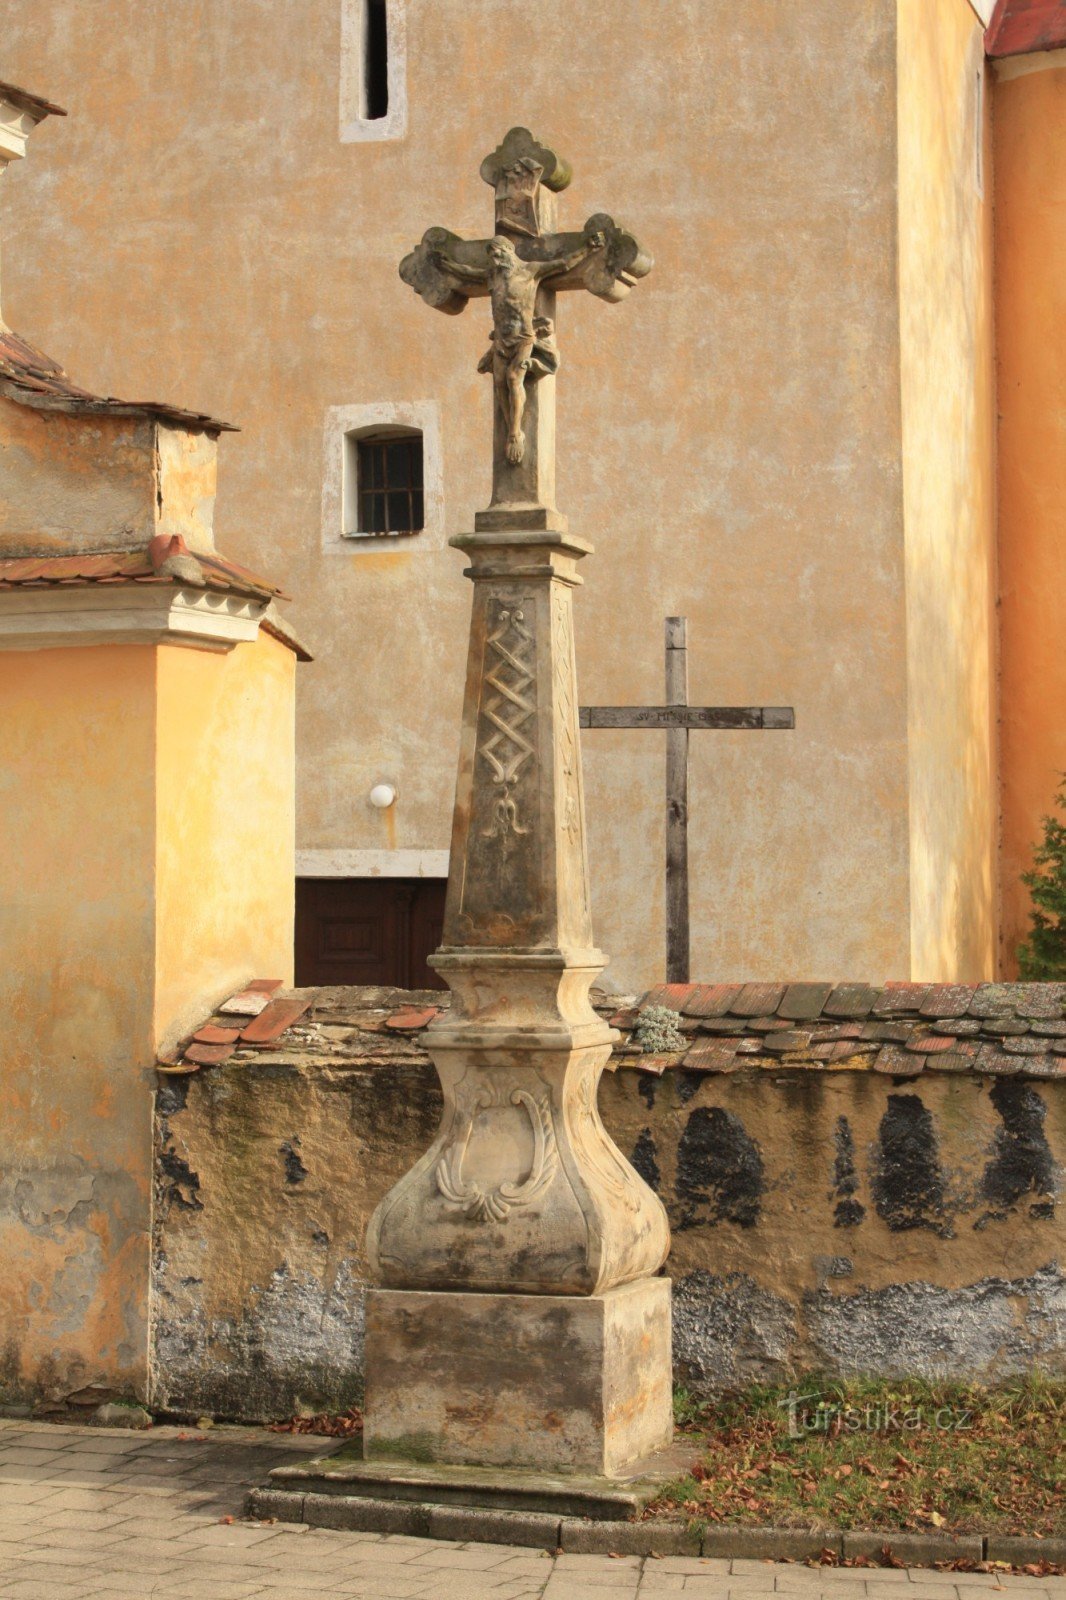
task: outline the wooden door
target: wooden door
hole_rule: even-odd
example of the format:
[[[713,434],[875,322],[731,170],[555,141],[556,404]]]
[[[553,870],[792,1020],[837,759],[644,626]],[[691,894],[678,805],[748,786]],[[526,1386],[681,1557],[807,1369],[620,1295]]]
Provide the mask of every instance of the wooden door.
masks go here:
[[[441,942],[446,884],[444,880],[381,878],[373,879],[297,879],[295,963],[297,985],[363,985],[423,989],[444,989],[444,983],[425,963]]]

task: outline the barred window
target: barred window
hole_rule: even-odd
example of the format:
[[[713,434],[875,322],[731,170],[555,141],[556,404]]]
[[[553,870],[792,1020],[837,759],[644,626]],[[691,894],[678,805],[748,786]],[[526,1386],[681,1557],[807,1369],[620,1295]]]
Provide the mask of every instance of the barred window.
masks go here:
[[[402,434],[349,436],[348,442],[355,459],[349,461],[349,471],[354,467],[355,494],[354,499],[355,524],[347,531],[355,536],[371,537],[417,533],[424,528],[423,440],[421,432],[411,431]]]

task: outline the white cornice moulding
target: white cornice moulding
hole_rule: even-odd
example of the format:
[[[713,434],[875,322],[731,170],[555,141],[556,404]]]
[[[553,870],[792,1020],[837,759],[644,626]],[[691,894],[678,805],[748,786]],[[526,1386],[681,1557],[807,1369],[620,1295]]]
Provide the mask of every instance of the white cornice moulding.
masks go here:
[[[305,849],[296,851],[296,877],[320,878],[446,878],[448,874],[449,851],[408,848],[391,850],[375,849]]]
[[[0,173],[8,162],[25,156],[28,137],[41,119],[30,112],[17,106],[0,92]]]
[[[997,81],[1008,81],[1036,73],[1066,68],[1066,48],[998,58],[993,63]]]
[[[113,643],[173,643],[227,650],[237,644],[256,640],[266,603],[251,598],[189,588],[103,585],[102,586],[12,589],[0,592],[0,649],[45,649]]]

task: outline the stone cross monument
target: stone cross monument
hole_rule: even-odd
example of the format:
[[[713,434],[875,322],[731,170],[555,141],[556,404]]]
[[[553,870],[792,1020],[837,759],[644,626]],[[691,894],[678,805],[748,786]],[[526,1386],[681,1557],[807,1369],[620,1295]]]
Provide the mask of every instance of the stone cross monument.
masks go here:
[[[365,1449],[368,1456],[615,1473],[668,1442],[671,1432],[670,1284],[658,1273],[670,1248],[665,1209],[606,1134],[597,1109],[597,1087],[616,1036],[589,1005],[589,987],[605,966],[591,931],[571,602],[589,542],[572,534],[554,504],[555,296],[582,287],[608,301],[619,301],[652,264],[635,239],[606,215],[594,215],[579,233],[554,232],[554,193],[568,185],[571,172],[556,153],[516,127],[480,168],[496,195],[495,236],[471,242],[435,227],[400,265],[401,277],[435,308],[460,313],[471,298],[489,297],[492,341],[479,369],[492,376],[495,415],[492,503],[452,544],[467,553],[474,596],[443,945],[432,960],[452,990],[452,1006],[426,1034],[445,1098],[437,1141],[379,1205],[368,1232],[368,1252],[375,1284],[367,1301]]]

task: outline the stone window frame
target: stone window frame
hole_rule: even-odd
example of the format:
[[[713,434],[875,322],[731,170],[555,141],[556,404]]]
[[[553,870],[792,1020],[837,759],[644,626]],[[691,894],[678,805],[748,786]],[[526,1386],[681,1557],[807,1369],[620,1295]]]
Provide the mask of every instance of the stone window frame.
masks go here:
[[[321,542],[325,555],[415,553],[446,548],[444,505],[441,407],[437,401],[392,401],[330,407],[325,414],[324,439]],[[353,536],[345,530],[345,460],[349,438],[392,428],[421,433],[423,446],[424,527],[419,531],[395,536]]]
[[[340,80],[339,95],[339,136],[342,143],[376,142],[403,139],[407,130],[407,53],[405,0],[386,0],[386,23],[388,42],[388,111],[385,117],[370,119],[365,114],[365,58],[366,0],[341,0]]]

